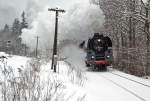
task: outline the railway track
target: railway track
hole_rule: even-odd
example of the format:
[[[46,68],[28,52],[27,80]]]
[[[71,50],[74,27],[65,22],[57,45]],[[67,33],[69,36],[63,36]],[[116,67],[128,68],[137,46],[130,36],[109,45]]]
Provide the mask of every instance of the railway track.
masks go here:
[[[148,87],[150,88],[150,85],[145,84],[141,82],[134,80],[124,76],[120,75],[116,73],[114,73],[110,71],[108,72],[110,73],[117,76],[128,80],[134,82],[143,86]]]
[[[112,80],[102,75],[99,75],[109,81],[115,85],[121,88],[129,93],[142,101],[149,101],[145,99],[139,95],[132,91],[119,84],[116,82],[115,82]]]

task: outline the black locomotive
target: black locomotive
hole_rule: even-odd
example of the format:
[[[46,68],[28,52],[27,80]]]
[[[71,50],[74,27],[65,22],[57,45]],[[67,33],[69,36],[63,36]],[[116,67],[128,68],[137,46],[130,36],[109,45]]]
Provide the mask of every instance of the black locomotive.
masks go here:
[[[107,68],[107,66],[111,65],[113,59],[112,52],[112,43],[111,39],[107,36],[103,36],[102,34],[96,33],[95,33],[93,37],[94,38],[89,38],[87,44],[87,48],[86,50],[87,54],[85,60],[86,66],[92,69],[93,70],[106,70]]]

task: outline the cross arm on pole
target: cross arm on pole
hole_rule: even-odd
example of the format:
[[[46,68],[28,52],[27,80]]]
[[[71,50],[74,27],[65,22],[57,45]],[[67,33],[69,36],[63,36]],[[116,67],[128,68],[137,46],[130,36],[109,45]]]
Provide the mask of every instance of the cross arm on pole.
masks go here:
[[[49,8],[48,11],[53,11],[65,13],[65,10],[56,8]]]

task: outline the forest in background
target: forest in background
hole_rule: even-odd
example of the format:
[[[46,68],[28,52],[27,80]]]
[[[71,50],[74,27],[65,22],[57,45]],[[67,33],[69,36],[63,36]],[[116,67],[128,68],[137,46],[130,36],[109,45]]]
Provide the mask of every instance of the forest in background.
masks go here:
[[[20,55],[27,55],[28,50],[29,48],[24,44],[22,44],[22,38],[21,40],[20,36],[22,32],[22,29],[27,28],[28,28],[27,18],[25,17],[25,13],[24,11],[21,15],[21,20],[20,22],[19,18],[15,18],[12,24],[12,25],[5,24],[4,28],[1,28],[0,33],[0,51],[6,52],[11,54]]]
[[[114,67],[128,73],[133,74],[139,76],[150,75],[150,29],[149,31],[150,23],[150,0],[149,0],[145,3],[141,0],[92,0],[92,2],[100,6],[100,7],[103,11],[105,16],[105,21],[104,25],[102,29],[102,33],[103,33],[110,36],[113,42],[115,56],[114,61]]]

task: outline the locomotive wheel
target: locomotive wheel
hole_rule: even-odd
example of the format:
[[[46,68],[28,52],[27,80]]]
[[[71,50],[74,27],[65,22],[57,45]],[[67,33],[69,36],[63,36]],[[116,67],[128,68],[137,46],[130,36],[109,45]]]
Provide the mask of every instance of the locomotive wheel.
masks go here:
[[[100,71],[106,71],[107,70],[107,66],[105,65],[101,65],[97,67],[97,70]]]
[[[92,71],[95,71],[96,70],[96,66],[94,65],[91,66]]]
[[[107,71],[107,66],[106,65],[102,65],[102,69],[103,71]]]
[[[90,64],[86,63],[86,67],[90,67]]]

